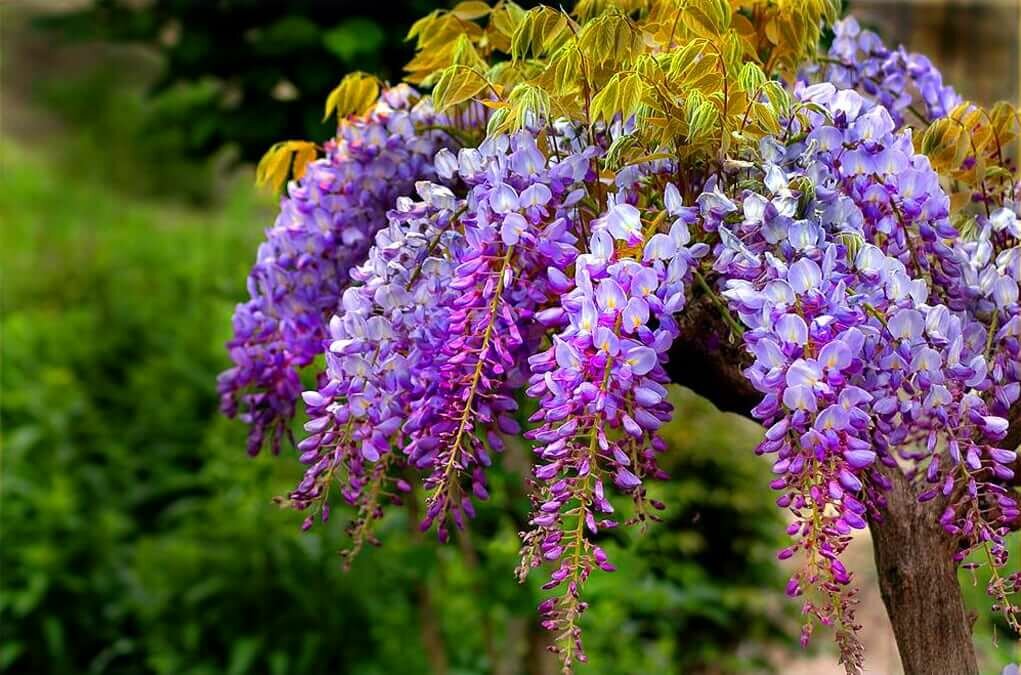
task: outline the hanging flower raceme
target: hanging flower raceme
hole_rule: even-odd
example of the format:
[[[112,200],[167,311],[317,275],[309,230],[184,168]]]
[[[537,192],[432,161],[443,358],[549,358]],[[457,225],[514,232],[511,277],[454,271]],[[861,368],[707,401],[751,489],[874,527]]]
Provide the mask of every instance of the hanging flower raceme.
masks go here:
[[[412,30],[421,52],[409,66],[411,81],[434,83],[431,99],[402,86],[385,91],[372,112],[344,123],[323,158],[292,183],[250,278],[251,300],[237,308],[231,354],[236,366],[220,377],[223,408],[251,423],[249,450],[280,445],[300,392],[298,369],[326,355],[316,388],[301,394],[309,417],[298,447],[306,474],[283,502],[325,521],[338,497],[355,510],[349,563],[389,504],[423,495],[421,525],[446,541],[490,495],[485,472],[511,435],[531,441],[530,514],[518,576],[545,567],[547,596],[538,609],[567,671],[586,658],[581,639],[585,583],[596,570],[614,570],[601,538],[620,523],[646,525],[665,507],[650,496],[649,482],[666,478],[656,459],[669,449],[656,432],[670,417],[668,355],[687,326],[718,326],[727,334],[703,336],[744,346],[744,361],[719,366],[745,376],[743,397],[760,395],[750,414],[766,429],[756,451],[771,460],[778,505],[790,512],[790,544],[778,553],[792,565],[787,593],[803,603],[803,642],[821,625],[832,626],[848,673],[862,670],[853,575],[842,557],[855,532],[887,517],[886,493],[895,482],[908,485],[941,523],[959,563],[990,567],[990,596],[1016,627],[1010,596],[1021,580],[1002,576],[1008,532],[1020,526],[1008,419],[1021,397],[1021,233],[1016,176],[1002,149],[1017,130],[1014,108],[965,106],[925,57],[885,46],[851,19],[837,22],[828,55],[818,51],[823,26],[837,18],[832,2],[812,0],[791,18],[775,6],[650,1],[625,14],[613,3],[582,3],[574,17],[545,8],[524,12],[509,2],[432,13]],[[526,422],[518,406],[527,398],[535,410]],[[804,75],[788,88],[781,78],[793,71]]]
[[[590,224],[593,231],[585,253],[578,253],[573,281],[555,267],[547,269],[547,278],[563,296],[559,309],[549,314],[562,327],[553,337],[551,346],[530,359],[531,375],[528,393],[539,400],[539,409],[531,419],[541,425],[525,435],[537,443],[538,464],[533,473],[539,486],[518,576],[523,577],[529,569],[550,561],[556,566],[544,588],[564,590],[539,606],[545,628],[557,632],[557,647],[566,662],[585,659],[577,620],[587,605],[580,598],[581,587],[594,569],[614,570],[604,551],[591,540],[601,530],[617,526],[607,492],[612,489],[632,495],[637,508],[634,522],[645,522],[649,505],[660,509],[663,505],[648,501],[643,481],[667,477],[656,465],[656,455],[667,448],[656,432],[671,416],[665,385],[670,381],[663,368],[667,351],[678,333],[673,314],[682,309],[693,266],[709,250],[705,244],[692,244],[685,212],[675,187],[668,186],[665,200],[672,223],[668,231],[646,236],[638,209],[627,203],[613,204],[605,215]],[[620,251],[631,248],[641,252],[634,258]]]
[[[234,319],[234,337],[228,345],[235,366],[220,376],[218,385],[223,410],[230,416],[239,415],[250,427],[248,451],[255,455],[267,441],[275,453],[288,429],[301,388],[298,371],[321,353],[328,319],[335,312],[353,266],[364,260],[374,233],[386,223],[386,213],[397,197],[411,191],[416,181],[435,177],[432,155],[452,139],[441,131],[417,131],[440,123],[429,103],[405,84],[383,92],[377,105],[366,116],[342,122],[337,138],[326,144],[326,157],[309,164],[303,177],[289,185],[274,226],[268,231],[248,280],[250,300],[237,306]]]
[[[828,80],[843,89],[858,89],[874,99],[888,111],[899,127],[905,123],[905,113],[913,112],[921,123],[930,122],[943,116],[963,101],[952,87],[944,85],[942,75],[925,55],[909,52],[902,46],[895,49],[887,48],[876,33],[862,29],[856,19],[849,17],[833,24],[834,39],[829,51]]]
[[[1018,301],[1021,278],[1021,226],[1013,203],[993,211],[989,216],[979,215],[975,220],[976,231],[973,239],[956,241],[956,250],[963,263],[963,286],[966,294],[968,315],[974,317],[988,317],[989,333],[986,344],[993,395],[991,405],[997,415],[1005,416],[1018,400],[1021,389],[1021,363],[1019,352],[1019,340],[1021,336],[1021,321]]]
[[[882,518],[882,490],[889,481],[877,467],[897,468],[896,458],[919,467],[911,475],[939,486],[921,493],[923,501],[942,493],[950,501],[942,521],[949,534],[962,538],[959,560],[977,546],[986,546],[1002,566],[1006,525],[1018,515],[1016,502],[998,482],[1012,477],[1013,453],[996,447],[1007,426],[975,391],[988,388],[985,330],[966,313],[938,303],[940,296],[963,308],[963,262],[944,242],[957,234],[948,224],[935,177],[924,158],[907,154],[885,169],[884,154],[910,152],[910,145],[889,134],[893,127],[884,109],[877,107],[859,116],[862,101],[851,91],[836,96],[831,88],[803,93],[829,111],[803,141],[784,148],[765,142],[764,195],[746,191],[739,206],[714,190],[701,198],[703,220],[720,234],[715,266],[726,281],[725,296],[749,330],[744,339],[756,361],[745,374],[765,398],[753,412],[768,428],[759,452],[776,454],[774,488],[785,492],[777,502],[796,516],[789,529],[797,542],[779,554],[784,560],[802,552],[804,563],[793,576],[787,592],[800,596],[807,588],[821,591],[826,600],[807,600],[803,610],[825,624],[836,624],[844,660],[860,667],[850,576],[839,558],[853,529],[864,528],[866,515]],[[930,187],[914,205],[902,187],[920,181]],[[885,212],[863,196],[882,189]],[[925,274],[956,287],[929,285],[919,276]],[[863,129],[881,129],[884,133],[863,134]],[[928,232],[913,244],[907,238]],[[1004,305],[1014,300],[1005,290]],[[856,171],[856,162],[871,168]],[[805,640],[813,627],[806,622]]]
[[[421,371],[429,365],[432,346],[446,335],[450,317],[442,309],[442,296],[451,294],[450,284],[454,274],[453,265],[434,251],[440,245],[454,249],[460,238],[453,225],[463,204],[448,188],[424,181],[417,185],[421,202],[402,197],[389,215],[389,225],[378,232],[367,260],[351,273],[355,284],[343,293],[340,313],[330,320],[324,386],[302,394],[311,420],[304,425],[308,436],[298,444],[302,462],[309,465],[303,480],[287,498],[287,504],[298,509],[316,508],[325,520],[329,514],[330,488],[338,482],[342,499],[360,509],[352,529],[354,540],[352,556],[367,538],[371,540],[371,523],[381,516],[383,504],[409,490],[409,484],[399,476],[406,459],[398,449],[403,445],[403,428],[413,404],[422,397]],[[307,527],[312,525],[312,514],[304,521]]]
[[[456,164],[451,156],[439,158],[444,173],[456,172],[469,188],[465,210],[458,219],[460,246],[445,251],[454,269],[450,294],[441,304],[450,321],[442,339],[433,346],[428,373],[422,377],[425,392],[404,427],[410,440],[404,449],[414,467],[428,471],[424,486],[430,492],[423,529],[437,522],[441,541],[448,538],[448,519],[460,528],[475,509],[462,481],[470,480],[470,491],[478,500],[488,497],[483,470],[491,463],[491,452],[503,449],[500,433],[519,434],[520,428],[514,414],[518,407],[512,392],[524,381],[523,367],[542,330],[535,317],[555,294],[543,275],[547,265],[568,265],[576,203],[582,194],[577,189],[590,176],[593,153],[587,150],[561,160],[545,158],[531,133],[522,132],[511,137],[497,136],[476,150],[463,150]]]

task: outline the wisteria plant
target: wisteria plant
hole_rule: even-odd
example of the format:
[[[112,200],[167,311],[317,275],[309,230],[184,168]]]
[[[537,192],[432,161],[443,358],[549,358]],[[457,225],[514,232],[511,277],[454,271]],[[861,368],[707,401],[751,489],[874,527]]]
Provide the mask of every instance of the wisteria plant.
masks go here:
[[[677,382],[764,426],[757,453],[770,457],[778,506],[789,511],[790,545],[777,553],[794,564],[786,592],[801,604],[804,644],[821,625],[834,635],[847,672],[861,672],[864,657],[855,612],[857,587],[841,556],[856,531],[871,527],[883,593],[907,673],[976,673],[977,665],[956,567],[985,567],[994,608],[1015,631],[1020,617],[1010,597],[1020,578],[1007,572],[1008,536],[1020,522],[1014,483],[1018,430],[1021,249],[1017,175],[1008,153],[1018,127],[1018,113],[1006,103],[987,109],[962,100],[924,56],[888,47],[849,17],[839,21],[837,0],[581,0],[571,13],[544,5],[528,11],[503,0],[492,6],[472,0],[419,19],[408,35],[418,45],[405,82],[390,87],[361,72],[347,76],[328,98],[326,114],[339,117],[338,136],[321,147],[295,140],[273,147],[259,166],[259,179],[287,190],[249,280],[251,299],[237,307],[230,353],[236,365],[219,378],[224,411],[250,424],[249,451],[281,450],[301,398],[308,421],[294,444],[307,470],[283,504],[306,512],[304,528],[326,519],[337,501],[354,506],[348,565],[389,505],[423,498],[422,527],[445,541],[470,520],[488,496],[486,473],[512,435],[524,438],[534,454],[527,486],[533,505],[517,575],[542,574],[548,596],[537,610],[567,673],[583,661],[584,586],[590,575],[615,570],[599,541],[613,528],[648,525],[665,506],[649,496],[648,483],[666,478],[656,459],[669,449],[656,432],[672,416],[666,385]],[[299,373],[314,363],[318,386],[303,392]]]

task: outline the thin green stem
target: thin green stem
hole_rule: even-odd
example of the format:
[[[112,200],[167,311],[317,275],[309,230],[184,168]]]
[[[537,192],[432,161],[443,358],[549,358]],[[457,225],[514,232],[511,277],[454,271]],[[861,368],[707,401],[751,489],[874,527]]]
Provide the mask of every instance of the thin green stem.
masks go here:
[[[732,332],[739,338],[743,338],[744,330],[730,312],[726,304],[710,286],[700,271],[694,269],[694,275],[699,285],[721,312],[721,316],[728,325]]]

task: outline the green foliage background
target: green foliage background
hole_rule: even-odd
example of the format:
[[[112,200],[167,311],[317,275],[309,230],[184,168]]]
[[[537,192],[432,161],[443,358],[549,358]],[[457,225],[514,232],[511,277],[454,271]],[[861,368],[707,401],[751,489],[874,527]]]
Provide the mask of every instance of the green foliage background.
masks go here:
[[[238,150],[243,161],[256,161],[273,142],[293,138],[321,141],[332,135],[331,125],[322,121],[323,99],[347,71],[364,70],[395,82],[401,79],[403,65],[412,57],[411,45],[402,41],[412,21],[434,9],[451,4],[440,0],[386,0],[379,2],[344,0],[290,0],[281,3],[262,0],[157,0],[141,3],[131,0],[97,0],[78,10],[47,17],[38,23],[73,41],[103,39],[115,42],[143,44],[156,48],[163,56],[160,74],[149,89],[155,104],[148,124],[153,128],[188,128],[187,138],[180,139],[181,149],[192,157],[204,157],[228,145]],[[518,4],[527,7],[538,3],[525,0]]]
[[[246,458],[242,424],[222,419],[216,408],[215,374],[228,365],[224,349],[234,303],[243,298],[245,275],[276,205],[252,189],[249,170],[228,174],[192,146],[206,122],[188,112],[175,124],[158,117],[167,103],[144,93],[163,63],[148,53],[103,49],[77,70],[34,68],[22,105],[53,123],[46,133],[0,138],[3,187],[0,191],[0,449],[0,671],[15,673],[426,673],[549,673],[553,667],[533,613],[539,594],[514,582],[518,526],[528,507],[520,486],[527,448],[512,447],[470,537],[445,547],[412,532],[407,512],[396,510],[382,525],[383,549],[366,550],[346,575],[338,557],[347,513],[336,512],[329,525],[302,535],[297,514],[273,508],[269,499],[293,486],[302,469],[293,456]],[[793,646],[796,630],[773,557],[783,528],[766,488],[768,469],[752,455],[753,429],[678,391],[678,421],[669,428],[671,482],[656,488],[670,508],[644,538],[621,534],[605,543],[621,571],[592,578],[586,629],[592,673],[740,673],[770,670],[770,653]],[[260,131],[259,152],[277,138],[302,135],[300,127]],[[329,83],[314,91],[317,103],[346,67],[334,63]],[[387,23],[387,45],[400,31]],[[5,64],[18,45],[7,42]]]
[[[348,70],[364,69],[395,80],[411,51],[401,40],[411,20],[446,2],[415,0],[370,3],[341,0],[98,0],[73,11],[32,16],[6,7],[1,32],[4,113],[48,120],[22,131],[7,121],[0,139],[0,671],[14,673],[425,673],[444,665],[450,673],[552,673],[533,614],[538,594],[513,582],[517,522],[526,511],[519,475],[524,449],[514,448],[468,541],[444,547],[411,533],[406,513],[397,511],[383,523],[384,549],[366,551],[346,576],[337,555],[347,514],[338,511],[330,525],[301,535],[296,514],[275,509],[268,499],[291,488],[301,470],[294,457],[247,459],[243,430],[217,414],[214,377],[228,363],[223,349],[233,305],[244,295],[244,279],[275,204],[252,190],[250,171],[224,171],[225,166],[256,159],[275,141],[291,138],[325,139],[333,130],[321,121],[323,97]],[[659,488],[670,509],[646,537],[617,539],[607,544],[621,571],[593,578],[586,624],[591,673],[740,673],[779,669],[797,649],[796,607],[782,598],[782,580],[772,556],[783,530],[767,489],[768,469],[751,455],[755,432],[740,421],[679,392],[677,421],[668,430],[672,482]],[[991,672],[1019,656],[976,581],[961,573],[969,607],[977,612],[976,644]],[[48,0],[27,0],[26,5],[47,8]]]
[[[308,534],[298,532],[298,515],[270,506],[269,497],[287,490],[301,469],[292,457],[247,459],[240,425],[219,418],[212,377],[222,367],[231,311],[268,208],[240,179],[215,212],[195,212],[176,205],[134,200],[90,182],[68,180],[54,164],[36,159],[18,145],[3,143],[6,189],[0,192],[0,218],[4,223],[3,419],[4,425],[2,592],[0,596],[0,663],[12,672],[203,673],[410,673],[430,671],[421,640],[420,588],[428,588],[452,672],[491,673],[491,655],[526,649],[536,595],[511,579],[517,547],[513,515],[524,511],[512,468],[496,477],[495,501],[484,509],[473,536],[475,562],[466,562],[462,550],[408,534],[407,518],[400,511],[383,524],[384,549],[366,551],[346,576],[337,557],[345,514]],[[779,604],[759,589],[779,587],[771,552],[780,528],[762,489],[761,468],[751,456],[745,431],[691,397],[680,397],[680,417],[688,421],[671,429],[673,481],[660,489],[671,510],[646,538],[614,542],[621,571],[593,580],[588,643],[601,673],[686,672],[702,663],[738,673],[762,655],[762,650],[730,651],[737,646],[782,637]]]

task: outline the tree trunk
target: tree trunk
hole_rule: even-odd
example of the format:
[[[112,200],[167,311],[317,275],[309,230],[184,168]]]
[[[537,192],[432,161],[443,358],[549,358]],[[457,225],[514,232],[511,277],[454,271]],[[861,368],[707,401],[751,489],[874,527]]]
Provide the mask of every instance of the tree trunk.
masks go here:
[[[887,503],[882,522],[870,522],[881,595],[893,628],[905,675],[928,675],[937,673],[977,675],[979,671],[972,641],[971,624],[962,597],[955,564],[952,560],[953,545],[938,523],[938,513],[933,502],[920,505],[913,490],[900,472],[887,472],[893,483],[893,489],[886,494]]]
[[[428,578],[424,577],[419,579],[415,590],[416,602],[419,616],[420,636],[427,660],[430,665],[430,670],[433,675],[447,675],[448,671],[447,651],[439,618],[432,599]],[[420,519],[417,498],[413,492],[408,496],[407,503],[409,532],[413,541],[421,542],[423,534],[418,526]]]

